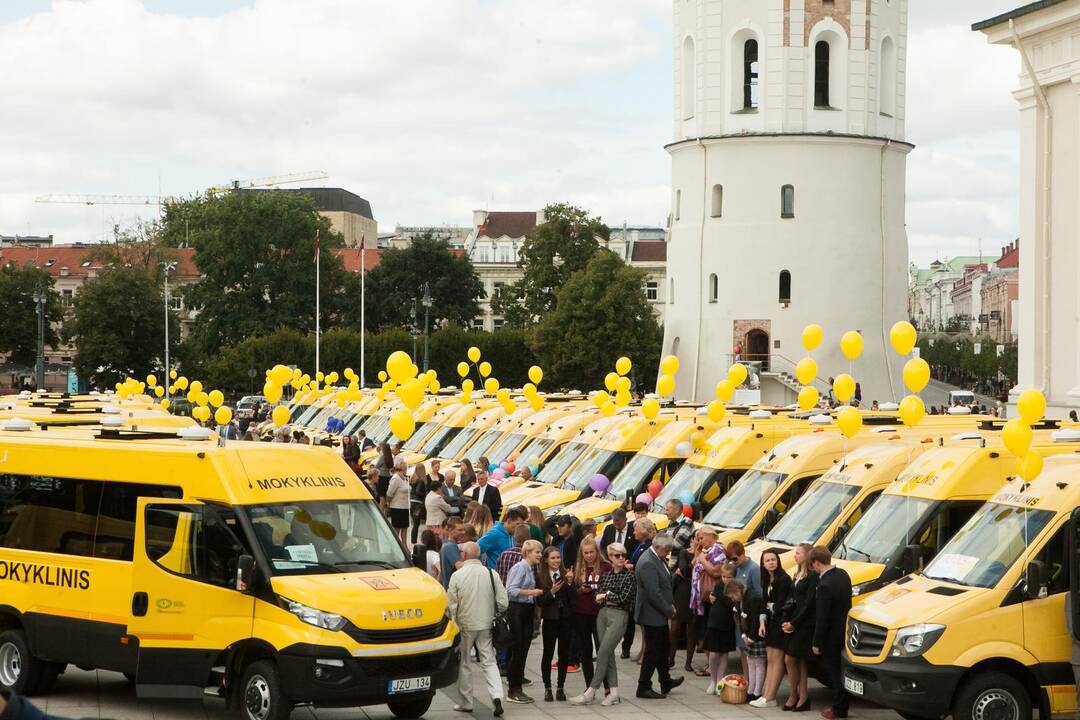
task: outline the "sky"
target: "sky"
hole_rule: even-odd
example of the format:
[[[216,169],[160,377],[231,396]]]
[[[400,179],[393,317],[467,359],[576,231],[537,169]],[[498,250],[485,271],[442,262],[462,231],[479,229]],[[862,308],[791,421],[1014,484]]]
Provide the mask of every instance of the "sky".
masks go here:
[[[382,232],[398,225],[470,225],[473,209],[524,210],[561,200],[586,207],[610,224],[662,225],[669,211],[670,160],[662,145],[672,140],[671,0],[396,0],[1,0],[0,10],[0,95],[0,155],[0,234],[53,234],[57,242],[97,242],[120,226],[154,215],[157,207],[36,203],[45,194],[187,195],[235,180],[318,170],[330,177],[307,184],[345,188],[369,199]],[[959,254],[996,255],[1018,229],[1018,114],[1010,92],[1018,85],[1019,59],[1014,50],[990,46],[969,24],[1021,4],[1020,0],[909,0],[907,138],[917,146],[908,159],[907,218],[911,260],[921,264]]]

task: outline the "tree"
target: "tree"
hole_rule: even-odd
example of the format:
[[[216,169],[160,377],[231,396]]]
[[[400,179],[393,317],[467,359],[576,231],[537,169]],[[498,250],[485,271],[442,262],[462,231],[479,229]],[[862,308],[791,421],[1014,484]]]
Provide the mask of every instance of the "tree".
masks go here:
[[[88,380],[94,387],[108,387],[128,376],[141,378],[163,366],[158,358],[164,355],[163,289],[156,273],[140,268],[119,266],[107,268],[95,279],[86,281],[75,300],[74,315],[64,332],[79,346],[74,364],[79,376]],[[171,337],[178,337],[178,326],[174,315],[169,313]]]
[[[559,203],[546,206],[544,212],[545,222],[536,226],[525,239],[519,254],[518,266],[524,269],[524,277],[516,283],[504,287],[493,296],[491,304],[494,313],[502,316],[507,324],[519,327],[526,327],[543,318],[555,308],[557,293],[573,274],[584,268],[600,248],[600,240],[608,240],[610,232],[599,217],[593,217],[587,211],[571,205]]]
[[[536,329],[532,344],[545,372],[552,380],[552,385],[567,388],[591,388],[601,386],[606,373],[611,371],[617,358],[623,355],[630,357],[637,368],[645,368],[647,377],[659,363],[662,340],[662,330],[645,295],[645,271],[627,265],[613,253],[602,250],[581,270],[573,274],[557,294],[555,308]]]
[[[358,278],[349,274],[331,250],[342,245],[341,236],[331,230],[330,221],[316,212],[310,196],[279,191],[240,191],[207,198],[198,198],[167,206],[163,224],[164,237],[170,245],[186,242],[196,250],[194,259],[204,279],[183,289],[186,304],[199,313],[191,339],[199,353],[206,355],[253,335],[267,334],[284,325],[305,333],[314,331],[316,274],[314,259],[316,233],[320,238],[322,326],[331,327],[342,323],[355,304]]]
[[[368,273],[366,281],[367,298],[366,323],[369,331],[392,327],[408,327],[412,322],[412,306],[415,298],[417,305],[417,316],[422,330],[424,308],[420,305],[425,283],[429,283],[432,302],[430,310],[430,321],[432,329],[446,321],[460,325],[467,325],[481,313],[477,300],[484,292],[483,286],[471,262],[464,255],[452,253],[446,240],[434,238],[430,233],[414,239],[408,248],[387,250],[383,252],[378,266]]]
[[[18,268],[13,265],[0,267],[0,324],[0,355],[10,353],[10,362],[18,365],[35,366],[37,355],[37,310],[34,298],[35,290],[41,288],[46,291],[45,314],[45,344],[54,349],[59,343],[59,337],[52,324],[62,321],[63,311],[59,295],[52,287],[53,281],[47,272],[38,268]]]

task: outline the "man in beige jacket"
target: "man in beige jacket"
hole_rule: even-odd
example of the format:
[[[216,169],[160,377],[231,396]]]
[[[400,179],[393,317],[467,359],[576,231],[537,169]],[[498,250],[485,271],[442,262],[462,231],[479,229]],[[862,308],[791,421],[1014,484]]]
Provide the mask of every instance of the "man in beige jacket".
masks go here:
[[[468,713],[473,712],[472,679],[473,649],[475,645],[496,718],[503,715],[502,699],[503,690],[491,637],[491,626],[496,613],[508,609],[508,596],[500,578],[479,561],[480,549],[476,542],[467,542],[462,548],[462,565],[451,577],[447,591],[449,610],[461,633],[461,661],[458,682],[448,693],[457,701],[453,710]]]

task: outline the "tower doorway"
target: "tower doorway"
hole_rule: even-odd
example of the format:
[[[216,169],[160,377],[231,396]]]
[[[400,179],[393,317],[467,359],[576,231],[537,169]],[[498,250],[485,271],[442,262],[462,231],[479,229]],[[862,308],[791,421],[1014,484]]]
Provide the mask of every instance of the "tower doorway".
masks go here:
[[[761,370],[765,372],[769,371],[769,335],[766,331],[759,328],[755,328],[746,333],[744,346],[745,348],[745,359],[749,362],[753,362],[760,363]]]

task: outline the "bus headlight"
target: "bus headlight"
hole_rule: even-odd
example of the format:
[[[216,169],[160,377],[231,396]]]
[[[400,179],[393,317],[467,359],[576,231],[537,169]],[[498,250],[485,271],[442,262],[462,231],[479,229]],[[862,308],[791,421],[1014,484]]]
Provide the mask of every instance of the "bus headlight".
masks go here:
[[[287,610],[304,622],[323,629],[338,631],[345,627],[347,621],[341,615],[322,611],[283,597],[279,597],[279,603],[283,609]]]
[[[926,652],[942,634],[945,629],[945,625],[935,624],[917,624],[898,629],[896,634],[890,655],[894,657],[914,657],[919,656]]]

